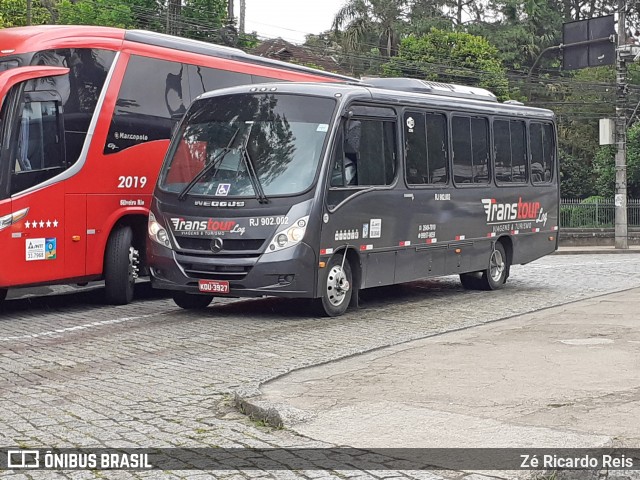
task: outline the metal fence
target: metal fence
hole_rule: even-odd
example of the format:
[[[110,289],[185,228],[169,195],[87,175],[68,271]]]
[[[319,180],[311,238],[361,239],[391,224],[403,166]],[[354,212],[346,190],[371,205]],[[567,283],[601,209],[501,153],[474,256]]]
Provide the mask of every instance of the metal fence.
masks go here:
[[[561,199],[560,212],[560,226],[566,228],[614,228],[615,224],[615,204],[613,199],[593,198],[585,200],[571,199]],[[629,199],[627,202],[628,227],[640,227],[640,199]]]

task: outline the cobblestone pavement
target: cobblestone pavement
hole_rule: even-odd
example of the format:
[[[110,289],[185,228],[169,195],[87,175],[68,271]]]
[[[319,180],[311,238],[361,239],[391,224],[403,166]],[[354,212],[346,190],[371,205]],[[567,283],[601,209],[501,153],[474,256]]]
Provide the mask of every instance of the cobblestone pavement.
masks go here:
[[[309,313],[308,302],[273,299],[227,300],[198,313],[182,311],[171,300],[147,293],[147,299],[119,307],[99,305],[100,291],[7,301],[0,314],[0,445],[25,447],[293,447],[318,447],[322,444],[284,430],[274,430],[255,424],[230,407],[230,396],[238,390],[251,393],[263,382],[293,370],[378,348],[598,295],[640,286],[640,255],[549,256],[530,265],[514,267],[506,289],[494,292],[463,291],[456,276],[365,292],[362,308],[338,318],[316,318]],[[152,472],[60,472],[62,478],[261,478],[443,478],[438,472],[365,472],[283,471],[274,473],[250,470],[208,473],[196,471]],[[12,479],[52,477],[52,472],[8,472],[0,474]]]

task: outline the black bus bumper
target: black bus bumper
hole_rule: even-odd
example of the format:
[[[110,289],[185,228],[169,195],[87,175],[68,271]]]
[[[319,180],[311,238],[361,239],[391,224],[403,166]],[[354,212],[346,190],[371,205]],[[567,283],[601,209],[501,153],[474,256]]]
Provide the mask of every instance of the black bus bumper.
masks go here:
[[[216,275],[215,270],[199,277],[186,272],[183,263],[190,260],[196,263],[202,261],[202,257],[191,257],[187,254],[181,254],[154,243],[148,245],[148,258],[151,274],[151,283],[154,288],[192,293],[200,293],[199,280],[217,280],[229,282],[229,294],[217,293],[213,296],[228,297],[250,297],[273,296],[292,298],[315,298],[315,288],[318,260],[312,248],[304,243],[276,252],[259,255],[244,277],[235,279],[228,278],[223,275]],[[213,270],[216,266],[216,256],[212,256],[205,259]],[[225,259],[224,265],[229,265],[229,260]],[[246,260],[241,263],[247,264]]]

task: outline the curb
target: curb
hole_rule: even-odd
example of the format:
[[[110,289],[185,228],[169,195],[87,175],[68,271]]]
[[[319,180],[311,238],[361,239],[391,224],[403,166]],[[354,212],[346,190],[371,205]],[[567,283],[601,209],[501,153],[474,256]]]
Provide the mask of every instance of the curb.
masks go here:
[[[556,255],[585,255],[608,254],[640,254],[640,249],[616,249],[612,247],[607,249],[597,250],[591,250],[587,249],[581,250],[564,250],[560,249],[555,251],[553,254]]]
[[[239,411],[250,419],[256,421],[260,421],[271,427],[279,429],[284,427],[284,422],[280,414],[276,408],[265,403],[265,405],[261,405],[259,400],[256,399],[252,400],[252,397],[245,397],[240,393],[234,391],[233,404]]]

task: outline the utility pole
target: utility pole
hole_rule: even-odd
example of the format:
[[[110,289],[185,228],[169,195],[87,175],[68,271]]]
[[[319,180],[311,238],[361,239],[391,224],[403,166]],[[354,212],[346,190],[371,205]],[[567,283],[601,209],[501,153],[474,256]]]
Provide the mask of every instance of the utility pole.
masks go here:
[[[240,0],[240,10],[239,27],[240,33],[243,34],[245,33],[245,24],[246,4],[246,0]]]
[[[227,16],[230,21],[232,21],[234,17],[234,0],[228,0],[228,11]]]
[[[615,249],[628,249],[627,208],[626,140],[626,107],[627,85],[627,72],[626,57],[623,51],[626,44],[626,0],[618,0],[618,47],[616,51],[616,132],[615,139],[617,147],[615,159]]]
[[[32,0],[27,0],[26,5],[26,26],[30,26],[32,22]]]

